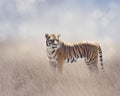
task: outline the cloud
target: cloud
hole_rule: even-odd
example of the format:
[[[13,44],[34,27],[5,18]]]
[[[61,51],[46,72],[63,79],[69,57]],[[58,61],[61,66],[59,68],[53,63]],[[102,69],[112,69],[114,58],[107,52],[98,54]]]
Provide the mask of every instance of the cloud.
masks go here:
[[[1,24],[0,25],[0,41],[1,41],[5,40],[9,38],[10,39],[11,38],[15,38],[17,35],[18,34],[13,31],[18,29],[14,28],[15,27],[8,22],[6,22]]]
[[[115,41],[119,41],[119,37],[118,36],[120,28],[119,29],[120,15],[120,11],[119,13],[120,7],[119,8],[120,3],[119,2],[110,0],[106,2],[104,0],[104,5],[101,0],[101,2],[94,0],[87,2],[87,1],[69,0],[62,1],[48,0],[13,0],[9,3],[8,0],[3,0],[5,1],[0,1],[0,9],[1,7],[0,18],[1,22],[0,25],[7,25],[12,27],[11,29],[6,27],[1,28],[0,34],[0,38],[11,36],[14,37],[14,33],[16,38],[16,36],[26,39],[30,38],[35,39],[43,38],[43,36],[45,32],[52,33],[59,33],[61,34],[61,38],[67,41],[69,40],[73,41],[84,40],[94,40],[103,42],[105,40],[107,43],[107,40]],[[6,29],[8,30],[3,30]]]

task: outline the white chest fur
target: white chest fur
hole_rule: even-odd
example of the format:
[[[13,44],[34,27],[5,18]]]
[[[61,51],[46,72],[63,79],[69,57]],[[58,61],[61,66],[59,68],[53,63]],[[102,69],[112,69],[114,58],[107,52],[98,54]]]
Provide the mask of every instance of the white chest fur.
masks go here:
[[[56,60],[54,56],[55,56],[55,52],[56,50],[48,47],[47,50],[47,55],[50,61],[52,62],[56,62]]]

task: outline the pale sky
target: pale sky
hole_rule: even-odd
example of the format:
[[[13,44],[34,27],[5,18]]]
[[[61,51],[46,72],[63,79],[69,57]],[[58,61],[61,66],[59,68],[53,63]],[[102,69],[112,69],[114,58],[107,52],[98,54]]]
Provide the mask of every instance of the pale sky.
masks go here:
[[[120,41],[119,37],[120,25],[120,0],[0,0],[0,41],[6,40],[7,38],[22,39],[30,40],[29,39],[37,40],[41,39],[44,40],[44,34],[47,33],[52,33],[61,34],[61,38],[67,41],[89,40],[103,42],[118,42]]]

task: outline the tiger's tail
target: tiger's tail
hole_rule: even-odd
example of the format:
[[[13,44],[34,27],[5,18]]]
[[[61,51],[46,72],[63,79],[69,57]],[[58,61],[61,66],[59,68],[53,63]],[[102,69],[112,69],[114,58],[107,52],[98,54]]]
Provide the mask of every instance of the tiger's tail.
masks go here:
[[[103,61],[102,50],[100,46],[99,46],[98,50],[99,48],[99,53],[100,61],[101,69],[104,70],[103,63]]]

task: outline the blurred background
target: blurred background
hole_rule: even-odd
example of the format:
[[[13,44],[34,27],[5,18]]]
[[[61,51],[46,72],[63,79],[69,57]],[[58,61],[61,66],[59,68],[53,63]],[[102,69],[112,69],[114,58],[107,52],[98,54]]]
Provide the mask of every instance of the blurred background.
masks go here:
[[[0,96],[62,96],[81,96],[79,95],[86,96],[120,96],[120,79],[118,75],[120,74],[120,56],[119,58],[120,50],[119,52],[120,47],[119,43],[120,39],[119,37],[120,25],[120,0],[0,0]],[[63,73],[62,77],[58,74],[52,71],[49,66],[48,59],[46,55],[45,37],[44,36],[45,33],[50,33],[61,34],[60,40],[67,42],[92,41],[97,41],[101,45],[103,52],[103,58],[104,62],[105,74],[101,73],[101,68],[100,71],[100,75],[91,76],[85,64],[82,59],[76,63],[72,64],[64,64]]]
[[[119,42],[119,35],[120,26],[119,28],[120,22],[120,1],[118,0],[10,0],[12,1],[6,0],[1,0],[0,3],[0,41],[3,41],[9,38],[16,39],[28,39],[37,40],[44,39],[44,34],[45,32],[50,33],[60,33],[63,39],[68,41],[89,40],[97,40],[100,42]]]

